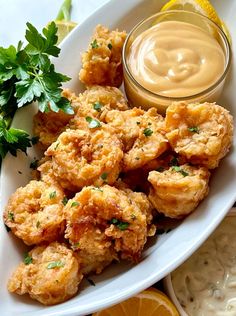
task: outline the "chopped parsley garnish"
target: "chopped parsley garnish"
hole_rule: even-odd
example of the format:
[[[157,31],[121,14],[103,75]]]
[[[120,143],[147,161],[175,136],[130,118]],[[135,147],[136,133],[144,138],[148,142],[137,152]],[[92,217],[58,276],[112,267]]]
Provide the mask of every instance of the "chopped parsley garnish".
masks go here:
[[[39,228],[40,226],[40,221],[37,221],[36,226],[36,228]]]
[[[140,158],[139,157],[135,157],[135,160],[140,160]]]
[[[151,123],[150,121],[148,124],[149,126],[153,124]]]
[[[138,121],[135,123],[138,125],[140,125],[140,122]]]
[[[71,207],[74,207],[79,206],[80,203],[75,201],[71,203]]]
[[[62,260],[57,260],[59,261],[54,261],[50,263],[47,265],[47,269],[51,269],[63,267],[66,265],[62,262],[60,261]]]
[[[199,134],[199,128],[195,126],[191,127],[188,128],[188,129],[190,132]]]
[[[172,169],[173,170],[180,173],[185,177],[189,175],[189,173],[184,170],[179,166],[173,166]]]
[[[101,125],[100,121],[99,121],[95,119],[92,119],[94,118],[88,116],[87,118],[86,116],[86,120],[89,124],[89,128],[94,128],[101,127]]]
[[[161,172],[163,172],[165,170],[164,167],[160,166],[161,167],[156,168],[156,171]]]
[[[30,163],[30,168],[34,170],[36,170],[38,166],[39,160],[36,159]]]
[[[102,181],[103,180],[106,180],[108,176],[108,173],[104,172],[101,176]]]
[[[86,278],[86,279],[90,285],[95,286],[96,286],[95,282],[91,279],[90,278]]]
[[[67,196],[66,198],[65,196],[62,200],[62,204],[65,206],[67,204],[68,200]]]
[[[96,39],[95,38],[93,42],[91,42],[91,47],[94,49],[98,48],[99,46]]]
[[[26,254],[25,252],[23,261],[25,265],[28,265],[32,263],[33,261],[32,257],[27,253]]]
[[[102,192],[104,191],[100,188],[98,187],[93,187],[92,190],[94,190]]]
[[[80,244],[81,243],[77,242],[73,244],[72,247],[74,249],[75,249],[79,248]]]
[[[127,229],[129,227],[129,223],[127,222],[123,222],[115,218],[114,218],[110,220],[110,224],[112,224],[116,226],[121,230],[123,231]]]
[[[179,162],[177,158],[175,157],[173,157],[170,161],[169,165],[172,166],[178,166],[179,164]]]
[[[60,142],[56,142],[54,149],[55,150],[57,150],[58,146],[59,146]]]
[[[143,132],[143,134],[147,137],[152,135],[153,133],[153,131],[149,128],[145,128]]]
[[[110,50],[111,50],[113,46],[112,45],[110,42],[108,45],[107,45]]]
[[[96,112],[101,112],[101,109],[103,105],[99,102],[95,102],[93,105],[94,110],[98,111]]]
[[[12,212],[8,212],[8,219],[11,219],[9,220],[14,221],[14,213]]]
[[[52,199],[56,197],[56,191],[54,191],[49,194],[49,198]]]

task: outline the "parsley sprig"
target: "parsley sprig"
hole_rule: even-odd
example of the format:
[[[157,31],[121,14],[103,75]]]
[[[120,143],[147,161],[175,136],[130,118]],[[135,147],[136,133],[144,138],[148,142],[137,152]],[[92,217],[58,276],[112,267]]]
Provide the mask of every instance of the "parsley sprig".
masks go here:
[[[57,112],[61,110],[69,114],[73,114],[73,110],[68,99],[61,96],[62,88],[62,83],[70,80],[70,78],[55,71],[55,68],[50,59],[51,56],[58,57],[60,50],[56,45],[58,39],[57,34],[57,28],[54,22],[51,22],[48,27],[43,29],[41,35],[32,24],[28,23],[25,38],[27,42],[25,46],[20,40],[16,48],[12,45],[7,48],[0,47],[0,155],[3,159],[8,151],[15,156],[18,149],[26,153],[26,149],[32,145],[29,135],[24,131],[18,129],[10,128],[11,121],[17,109],[37,101],[40,112],[46,112],[51,110]]]

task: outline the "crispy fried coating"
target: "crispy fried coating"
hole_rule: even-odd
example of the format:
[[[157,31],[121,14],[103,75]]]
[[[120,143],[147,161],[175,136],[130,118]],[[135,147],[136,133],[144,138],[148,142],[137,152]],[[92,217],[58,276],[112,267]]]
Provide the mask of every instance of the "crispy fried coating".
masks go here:
[[[28,264],[21,262],[11,277],[8,283],[8,291],[22,295],[28,293],[32,299],[38,300],[40,302],[45,305],[51,305],[63,302],[67,300],[76,294],[78,290],[78,286],[83,277],[79,269],[79,263],[72,251],[66,247],[66,245],[54,242],[46,246],[38,246],[29,252],[29,256],[33,260]]]
[[[121,84],[123,79],[122,62],[122,49],[126,36],[126,31],[121,32],[117,30],[111,31],[107,28],[101,25],[98,25],[95,30],[87,51],[82,54],[82,68],[80,72],[79,77],[82,82],[87,85],[104,85],[119,87]]]
[[[9,200],[4,212],[4,222],[18,238],[20,238],[28,245],[38,244],[46,241],[48,242],[56,240],[64,234],[65,223],[63,213],[63,206],[62,202],[64,194],[61,188],[57,185],[55,183],[50,185],[45,183],[46,182],[32,180],[24,187],[18,188],[15,193],[13,193]]]
[[[162,116],[158,114],[156,108],[151,108],[146,112],[138,108],[134,108],[129,110],[121,112],[117,111],[110,111],[106,116],[106,122],[111,126],[115,128],[124,145],[124,151],[125,151],[123,163],[123,170],[127,171],[140,168],[150,161],[158,157],[168,149],[168,142],[165,136],[165,131],[164,120]]]
[[[187,215],[193,211],[201,201],[207,196],[209,189],[208,185],[210,174],[208,170],[204,167],[196,167],[185,164],[180,166],[174,166],[162,172],[152,171],[149,173],[148,180],[152,185],[149,196],[149,198],[156,210],[168,217],[176,218],[180,218]]]
[[[175,102],[168,107],[166,114],[166,125],[167,133],[166,135],[173,149],[178,153],[186,157],[191,163],[204,166],[210,169],[216,168],[221,160],[228,152],[232,143],[233,133],[233,119],[230,113],[224,108],[214,103],[192,104],[188,104],[185,102]]]
[[[66,114],[66,113],[60,110],[60,111],[56,113],[51,111],[46,113],[39,112],[34,116],[33,121],[33,131],[34,135],[39,137],[39,142],[41,145],[42,149],[46,150],[57,138],[66,128],[66,126],[69,122],[73,116],[73,115]]]
[[[53,172],[62,187],[72,191],[77,191],[84,186],[92,184],[99,186],[104,183],[113,184],[116,180],[121,169],[121,163],[123,156],[122,145],[112,129],[104,124],[101,124],[101,126],[96,128],[71,130],[69,129],[61,134],[55,143],[50,146],[46,152],[46,156],[52,157]],[[89,124],[84,120],[87,126]]]
[[[71,244],[78,244],[79,249],[89,251],[89,256],[92,260],[94,253],[94,261],[100,261],[105,260],[107,263],[107,257],[102,253],[110,251],[110,261],[115,258],[114,251],[123,259],[138,260],[149,233],[149,228],[152,218],[152,208],[145,194],[132,192],[131,190],[120,190],[107,184],[99,188],[92,186],[83,188],[81,192],[77,193],[73,199],[68,201],[64,209],[67,225],[65,237],[68,238]],[[85,246],[90,243],[92,238],[91,248]],[[86,236],[94,234],[87,239]],[[97,258],[101,255],[101,259]]]
[[[65,95],[70,100],[72,105],[77,109],[76,113],[74,117],[70,122],[69,126],[73,129],[76,129],[80,127],[82,118],[89,116],[95,118],[99,119],[100,121],[104,122],[107,112],[113,109],[116,109],[120,111],[123,111],[128,109],[127,101],[121,91],[115,87],[94,85],[87,88],[84,92],[79,94],[79,96],[76,95],[68,89],[63,90]]]

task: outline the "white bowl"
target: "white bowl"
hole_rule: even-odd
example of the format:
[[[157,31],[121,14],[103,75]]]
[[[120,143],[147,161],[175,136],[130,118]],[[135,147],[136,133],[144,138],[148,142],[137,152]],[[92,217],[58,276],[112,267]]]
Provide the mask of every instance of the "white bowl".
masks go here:
[[[115,264],[105,270],[103,274],[92,278],[97,286],[90,286],[88,282],[84,281],[77,296],[66,302],[57,306],[45,307],[25,297],[9,294],[6,288],[7,281],[17,265],[21,260],[25,248],[21,242],[6,232],[2,219],[0,219],[0,278],[1,282],[0,293],[0,315],[7,316],[15,315],[26,316],[73,316],[85,315],[122,301],[150,286],[167,275],[191,255],[211,233],[224,217],[233,204],[236,198],[235,182],[236,176],[236,156],[233,148],[212,176],[210,194],[184,222],[168,234],[163,235],[159,238],[150,240],[143,254],[140,264],[132,265],[127,263]],[[78,82],[78,74],[80,67],[80,52],[86,50],[94,27],[99,23],[112,27],[129,30],[142,19],[157,12],[166,1],[142,0],[132,0],[126,1],[112,0],[75,28],[62,45],[62,51],[59,59],[55,61],[57,70],[68,75],[73,78],[66,86],[77,91],[81,91],[82,87]],[[29,164],[37,154],[34,150],[28,150],[28,157],[20,153],[16,159],[8,154],[2,166],[1,181],[1,209],[3,210],[11,193],[18,187],[27,183],[30,178]],[[232,36],[236,37],[235,17],[233,13],[236,9],[236,1],[228,0],[228,6],[222,5],[222,1],[218,0],[212,3],[219,5],[219,12],[221,16],[227,23],[232,32]],[[236,113],[234,105],[236,97],[236,76],[233,72],[231,77],[226,85],[221,103],[230,109],[232,113]],[[32,115],[36,112],[34,107],[26,107],[17,113],[14,122],[15,126],[31,131],[32,126]]]
[[[169,297],[176,307],[180,314],[180,316],[192,316],[187,314],[179,302],[179,301],[175,293],[173,286],[171,277],[171,273],[164,278],[163,282],[165,291]],[[228,216],[236,216],[236,208],[232,208],[227,215]]]

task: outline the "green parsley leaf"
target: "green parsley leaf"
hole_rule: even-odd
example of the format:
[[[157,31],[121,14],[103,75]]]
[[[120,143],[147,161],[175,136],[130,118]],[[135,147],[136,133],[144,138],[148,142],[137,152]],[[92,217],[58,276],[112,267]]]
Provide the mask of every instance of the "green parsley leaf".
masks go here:
[[[26,254],[25,252],[23,261],[25,265],[28,265],[32,263],[33,261],[32,257],[27,253]]]
[[[102,192],[104,191],[100,188],[98,187],[93,187],[92,190],[94,190]]]
[[[12,221],[14,221],[14,213],[12,212],[8,212],[8,219]]]
[[[145,128],[143,132],[143,134],[147,137],[152,135],[153,133],[153,131],[149,128]]]
[[[103,105],[99,102],[95,102],[93,105],[93,107],[97,112],[101,112],[101,109]]]
[[[136,124],[139,125],[142,123],[138,121],[137,120]]]
[[[135,160],[140,160],[140,158],[139,157],[135,157]]]
[[[93,39],[95,40],[91,43],[91,47],[94,49],[98,48],[99,46],[96,39]]]
[[[30,168],[34,170],[36,170],[38,166],[39,160],[36,159],[30,163]]]
[[[54,191],[49,194],[49,198],[52,199],[56,197],[56,191]]]
[[[86,120],[89,124],[89,128],[92,128],[90,129],[101,127],[101,123],[97,120],[92,118],[93,117],[86,117]]]
[[[65,266],[65,263],[64,263],[60,260],[51,262],[47,265],[47,269],[51,269],[63,267]]]
[[[111,50],[113,46],[112,45],[110,42],[108,45],[107,45],[110,50]]]
[[[182,174],[184,177],[189,175],[189,173],[182,169],[181,168],[180,166],[173,166],[172,169],[173,170]]]
[[[188,129],[190,132],[199,134],[199,128],[195,126],[191,127],[188,128]]]
[[[79,203],[75,201],[71,203],[71,207],[74,207],[79,206]]]
[[[178,166],[179,164],[179,162],[177,158],[175,157],[173,157],[170,161],[169,165],[172,166]]]
[[[101,179],[106,180],[108,176],[108,173],[104,172],[103,174],[102,172]]]
[[[36,226],[36,228],[39,228],[40,226],[40,221],[37,221]]]
[[[67,204],[68,200],[67,196],[66,198],[65,196],[62,200],[62,204],[65,206]]]
[[[110,220],[110,224],[112,224],[116,226],[121,230],[122,230],[122,231],[127,229],[129,227],[129,223],[127,222],[123,222],[115,218],[113,218]]]

